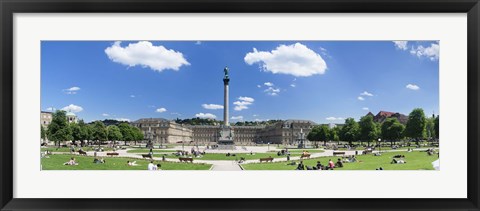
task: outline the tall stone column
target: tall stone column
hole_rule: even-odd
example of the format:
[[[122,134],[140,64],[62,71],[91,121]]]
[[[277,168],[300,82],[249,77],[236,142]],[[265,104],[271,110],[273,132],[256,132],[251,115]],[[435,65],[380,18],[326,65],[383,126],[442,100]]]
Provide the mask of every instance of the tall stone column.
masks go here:
[[[225,126],[229,126],[229,79],[230,78],[226,77],[223,79],[224,83],[224,124]]]

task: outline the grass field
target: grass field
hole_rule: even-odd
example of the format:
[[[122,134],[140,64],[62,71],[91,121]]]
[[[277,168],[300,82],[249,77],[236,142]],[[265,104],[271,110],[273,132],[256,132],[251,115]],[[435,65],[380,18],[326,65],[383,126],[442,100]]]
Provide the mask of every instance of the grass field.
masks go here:
[[[381,167],[385,170],[434,170],[434,169],[431,163],[439,158],[437,155],[430,156],[425,152],[414,151],[409,153],[405,152],[392,152],[384,153],[380,156],[366,155],[361,155],[357,156],[357,159],[363,162],[349,163],[344,163],[344,168],[335,168],[335,170],[374,170]],[[243,164],[242,167],[246,170],[294,170],[297,165],[286,165],[288,162],[275,162],[273,163],[267,163]],[[331,158],[335,163],[339,157],[322,157],[320,158],[307,159],[303,161],[305,166],[314,166],[318,160],[325,166]],[[393,156],[399,154],[405,155],[405,160],[408,163],[402,164],[391,164]]]
[[[252,155],[249,153],[236,153],[236,156],[226,156],[226,154],[216,153],[208,153],[202,156],[197,158],[193,157],[194,160],[240,160],[241,157],[243,157],[247,160],[256,160],[262,158],[267,158],[271,156],[273,158],[284,158],[287,156],[285,155],[278,156],[277,153],[271,152],[269,153],[255,153]],[[164,154],[166,158],[178,158],[178,156],[176,156],[171,153],[160,153],[156,154],[154,153],[153,157],[162,157]],[[292,152],[291,154],[291,158],[295,157],[299,157],[301,154],[301,152]]]
[[[151,151],[148,149],[134,149],[132,150],[127,150],[127,153],[142,154],[147,154]],[[156,153],[172,153],[177,151],[178,150],[166,149],[153,149],[153,153],[155,154]]]
[[[43,148],[42,146],[41,151],[43,152],[47,150],[53,152],[70,152],[70,148],[68,147],[62,147],[58,148],[54,147],[47,147]],[[86,146],[81,148],[85,151],[95,151],[93,150],[99,146]],[[104,149],[104,151],[112,151],[113,149],[114,148],[104,147],[100,147]],[[75,151],[77,151],[80,149],[77,147],[75,147]]]
[[[62,155],[59,154],[55,155],[49,155],[49,158],[42,158],[41,161],[42,166],[42,170],[147,170],[147,166],[150,161],[138,159],[126,158],[114,158],[106,157],[104,158],[106,162],[102,164],[97,164],[93,163],[93,157],[89,156],[73,156],[79,164],[75,166],[63,165],[63,163],[68,162],[72,156],[70,155]],[[155,164],[161,164],[161,170],[208,170],[211,168],[211,164],[198,164],[184,163],[168,162],[154,161]],[[136,161],[137,166],[128,166],[126,161]]]

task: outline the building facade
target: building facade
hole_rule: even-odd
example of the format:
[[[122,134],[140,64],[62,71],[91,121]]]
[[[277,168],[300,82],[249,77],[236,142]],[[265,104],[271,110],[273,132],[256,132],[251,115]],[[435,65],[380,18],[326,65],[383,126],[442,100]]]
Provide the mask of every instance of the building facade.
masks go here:
[[[41,112],[41,119],[40,117],[41,125],[45,128],[46,128],[51,124],[53,117],[53,116],[52,112],[42,111]]]
[[[159,144],[174,143],[188,143],[192,141],[192,130],[185,126],[177,123],[173,121],[161,118],[143,118],[131,123],[134,126],[140,129],[144,133],[144,137],[151,140],[155,143]]]
[[[205,125],[183,125],[179,124],[174,121],[161,118],[144,118],[131,123],[132,125],[141,129],[147,138],[150,131],[152,141],[157,144],[162,143],[192,143],[202,145],[212,145],[219,141],[221,126]],[[306,137],[316,123],[308,120],[288,120],[265,126],[231,126],[235,134],[234,141],[236,145],[248,145],[256,143],[285,144],[296,144],[302,131],[305,137]]]

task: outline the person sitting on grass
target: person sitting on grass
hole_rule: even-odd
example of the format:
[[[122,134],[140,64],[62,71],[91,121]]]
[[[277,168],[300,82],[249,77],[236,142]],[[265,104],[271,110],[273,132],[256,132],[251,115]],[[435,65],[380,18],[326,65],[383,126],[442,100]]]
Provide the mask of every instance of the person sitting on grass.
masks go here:
[[[78,165],[78,163],[76,162],[74,157],[73,157],[67,162],[63,164],[66,165]]]
[[[136,161],[130,162],[131,161],[127,161],[127,165],[130,166],[138,166],[138,164],[136,164]]]
[[[154,165],[154,161],[153,160],[148,164],[147,169],[150,170],[155,170],[158,168]]]
[[[343,163],[340,158],[339,158],[336,163],[337,164],[335,164],[337,168],[339,168],[343,167]]]
[[[322,170],[323,168],[323,164],[322,166],[320,161],[317,161],[317,162],[316,166],[317,170]]]
[[[294,161],[291,162],[286,164],[289,165],[296,165],[296,162]]]
[[[300,162],[297,167],[296,170],[304,170],[304,166],[303,161],[300,161]]]
[[[105,162],[103,158],[99,159],[98,158],[94,158],[94,159],[93,163],[97,164],[101,164],[105,163]]]
[[[326,169],[327,170],[333,170],[334,167],[335,169],[335,165],[331,159],[329,159],[328,165]]]
[[[161,170],[161,164],[157,164],[156,166],[156,170]]]

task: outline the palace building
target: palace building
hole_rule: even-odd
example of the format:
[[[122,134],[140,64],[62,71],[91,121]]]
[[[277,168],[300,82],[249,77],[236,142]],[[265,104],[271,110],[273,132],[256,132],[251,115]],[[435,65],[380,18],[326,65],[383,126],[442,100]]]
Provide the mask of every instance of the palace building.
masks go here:
[[[151,135],[151,139],[155,144],[176,143],[188,143],[193,142],[202,145],[214,144],[218,142],[220,135],[221,127],[213,125],[184,125],[176,123],[174,120],[169,120],[161,118],[143,118],[131,123],[132,125],[141,129],[144,133],[145,137]],[[231,126],[232,129],[235,135],[233,139],[234,143],[240,145],[248,145],[256,143],[285,144],[296,144],[301,132],[303,132],[306,136],[316,124],[314,122],[307,120],[285,120],[266,126]]]

